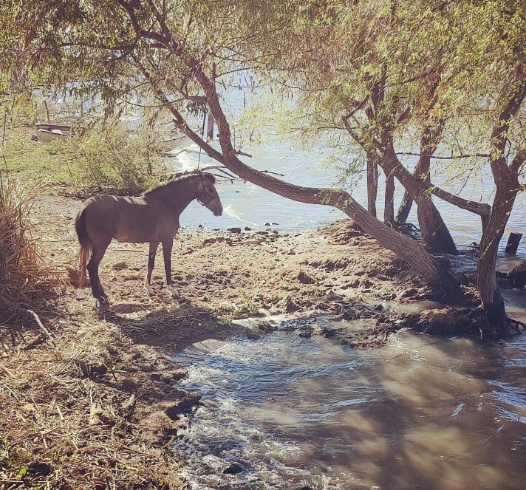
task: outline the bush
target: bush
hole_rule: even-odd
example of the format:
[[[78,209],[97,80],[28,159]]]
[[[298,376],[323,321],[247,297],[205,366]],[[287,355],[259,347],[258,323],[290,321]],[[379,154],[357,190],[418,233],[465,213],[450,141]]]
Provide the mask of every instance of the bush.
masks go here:
[[[159,182],[158,176],[154,176],[154,168],[158,166],[157,156],[160,152],[156,145],[155,139],[147,129],[130,132],[117,125],[113,125],[103,130],[92,128],[70,139],[67,144],[68,150],[74,154],[72,159],[74,166],[75,178],[77,186],[89,191],[108,192],[119,194],[137,194]]]

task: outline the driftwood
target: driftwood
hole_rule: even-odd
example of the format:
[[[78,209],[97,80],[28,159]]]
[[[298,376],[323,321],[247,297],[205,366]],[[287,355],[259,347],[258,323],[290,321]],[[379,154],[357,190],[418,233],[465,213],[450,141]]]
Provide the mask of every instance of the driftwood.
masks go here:
[[[14,303],[6,298],[0,294],[0,299],[11,311],[15,313],[19,311],[26,313],[34,318],[39,327],[48,338],[50,342],[53,346],[56,346],[54,340],[53,336],[42,323],[38,315],[32,310],[27,309],[20,306]]]
[[[526,286],[526,260],[524,260],[507,274],[508,279],[510,280],[514,288],[520,288]]]

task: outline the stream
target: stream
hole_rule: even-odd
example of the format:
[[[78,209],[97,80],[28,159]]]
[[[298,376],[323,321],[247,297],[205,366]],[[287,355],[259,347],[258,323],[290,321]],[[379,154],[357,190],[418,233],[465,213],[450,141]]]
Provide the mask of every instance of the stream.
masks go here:
[[[181,474],[191,489],[294,489],[306,485],[313,489],[429,489],[433,490],[524,489],[526,479],[526,335],[519,335],[506,342],[490,344],[462,338],[442,339],[403,330],[392,336],[383,348],[359,350],[346,347],[321,337],[302,338],[284,322],[278,329],[255,340],[236,338],[226,341],[209,340],[195,344],[172,358],[188,368],[188,377],[182,381],[180,389],[199,392],[203,397],[200,407],[186,418],[173,450],[188,461]],[[518,320],[526,321],[526,299],[524,291],[505,291],[509,313]]]

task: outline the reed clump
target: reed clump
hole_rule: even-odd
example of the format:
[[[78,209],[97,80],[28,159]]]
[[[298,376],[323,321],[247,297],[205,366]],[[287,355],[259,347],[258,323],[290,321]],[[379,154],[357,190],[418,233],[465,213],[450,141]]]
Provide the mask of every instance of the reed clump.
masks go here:
[[[32,204],[37,194],[37,189],[34,187],[27,189],[16,179],[0,176],[0,299],[6,300],[10,302],[16,301],[28,295],[52,288],[60,283],[59,272],[50,267],[45,265],[37,250],[36,243],[32,236],[32,226],[29,215]]]

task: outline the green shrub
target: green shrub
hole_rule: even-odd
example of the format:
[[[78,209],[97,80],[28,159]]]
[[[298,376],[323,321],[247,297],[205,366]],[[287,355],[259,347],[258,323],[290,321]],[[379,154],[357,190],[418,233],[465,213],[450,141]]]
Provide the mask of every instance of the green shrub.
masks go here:
[[[137,194],[159,182],[159,159],[156,155],[161,154],[147,129],[130,132],[117,125],[112,125],[103,131],[97,128],[88,129],[72,138],[66,143],[68,151],[72,154],[70,160],[73,164],[76,188],[98,192],[109,192],[119,194]]]

